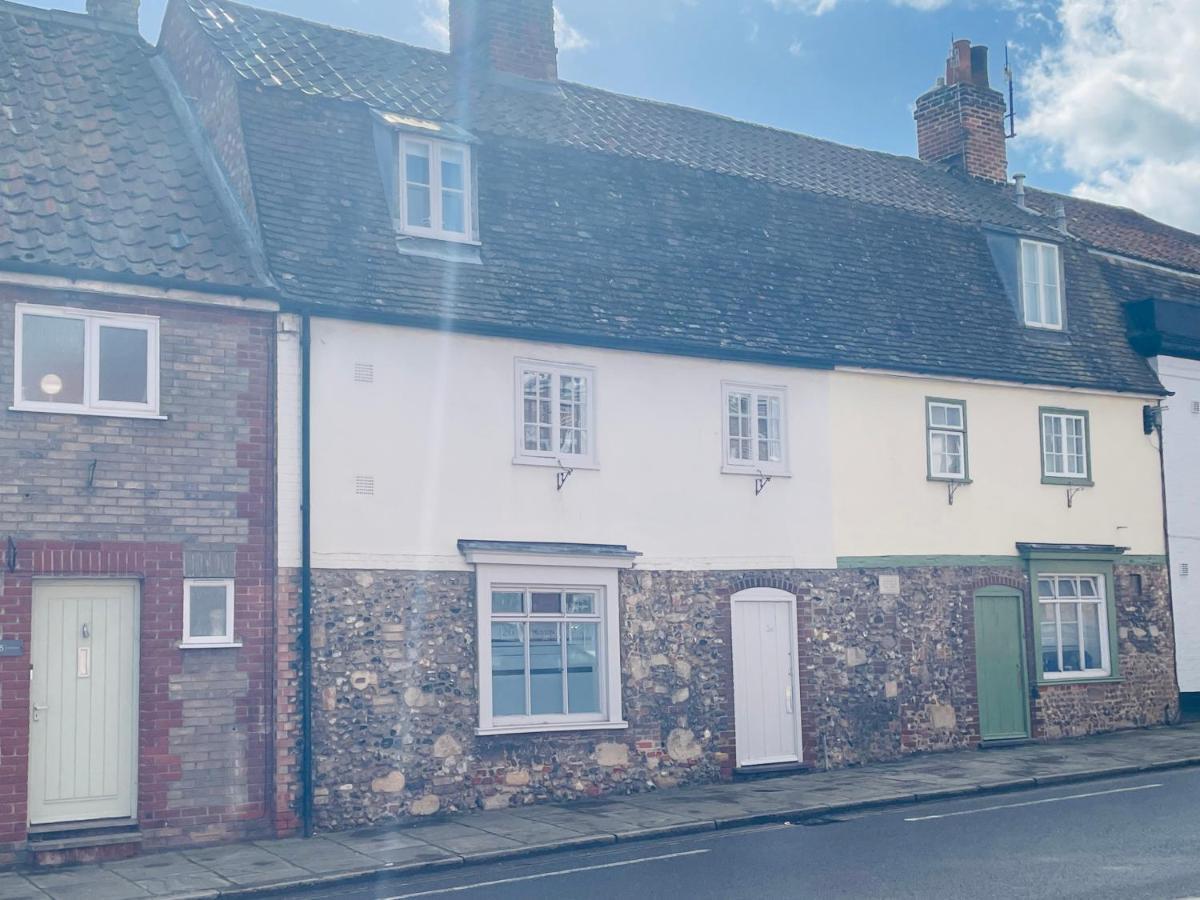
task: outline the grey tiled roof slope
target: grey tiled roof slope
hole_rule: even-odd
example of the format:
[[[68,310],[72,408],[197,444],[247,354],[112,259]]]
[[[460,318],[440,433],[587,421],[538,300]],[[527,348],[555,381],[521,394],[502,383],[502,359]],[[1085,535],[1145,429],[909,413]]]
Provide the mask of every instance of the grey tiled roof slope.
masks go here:
[[[218,49],[242,77],[254,83],[335,99],[360,100],[375,108],[444,120],[456,120],[471,130],[655,160],[768,181],[786,186],[960,219],[1029,228],[1045,227],[1044,221],[997,200],[997,191],[909,158],[860,149],[693,109],[626,96],[568,82],[559,82],[557,92],[547,94],[498,88],[466,108],[455,89],[450,54],[324,25],[224,0],[186,0]]]
[[[1023,328],[1005,291],[981,224],[1053,236],[1045,218],[1017,208],[1004,191],[920,163],[571,85],[549,94],[495,87],[466,115],[451,105],[446,56],[216,0],[186,0],[242,79],[242,123],[264,242],[274,275],[288,299],[330,313],[576,343],[797,364],[839,364],[1039,383],[1154,392],[1161,389],[1151,370],[1125,341],[1122,311],[1086,247],[1067,242],[1069,333],[1065,336]],[[482,265],[454,263],[400,253],[379,172],[369,107],[461,122],[483,138],[477,150]]]
[[[261,286],[172,110],[165,92],[150,65],[152,50],[137,36],[97,26],[82,16],[45,12],[0,2],[0,267],[73,271],[88,270],[107,276],[155,278],[232,287]]]
[[[1200,307],[1200,274],[1192,276],[1149,266],[1111,260],[1101,260],[1100,265],[1106,279],[1116,294],[1126,303],[1149,299],[1171,301]]]

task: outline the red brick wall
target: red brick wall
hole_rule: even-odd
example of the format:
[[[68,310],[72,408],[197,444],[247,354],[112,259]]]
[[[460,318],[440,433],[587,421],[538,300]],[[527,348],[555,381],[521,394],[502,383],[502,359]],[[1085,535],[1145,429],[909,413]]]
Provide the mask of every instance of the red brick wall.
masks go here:
[[[0,659],[0,843],[10,854],[21,849],[25,832],[29,707],[29,631],[34,577],[128,577],[141,583],[138,815],[146,846],[222,840],[273,831],[276,798],[273,789],[275,729],[272,698],[276,677],[274,535],[273,314],[210,306],[128,300],[96,295],[0,287],[0,397],[13,397],[13,323],[17,301],[155,315],[160,321],[161,420],[21,412],[0,409],[0,544],[11,537],[17,547],[16,571],[0,570],[0,636],[26,640],[25,656]],[[231,562],[235,579],[235,634],[242,648],[181,650],[185,556],[191,551],[215,552]],[[94,482],[87,481],[94,460]]]
[[[1002,94],[967,82],[935,88],[918,99],[914,115],[917,125],[919,159],[929,162],[948,162],[958,166],[974,177],[1002,183],[1007,180],[1006,143],[1003,120],[1006,107]]]
[[[450,27],[452,48],[456,54],[472,54],[470,61],[474,64],[526,78],[551,81],[557,79],[557,53],[555,42],[553,6],[551,0],[450,0]]]

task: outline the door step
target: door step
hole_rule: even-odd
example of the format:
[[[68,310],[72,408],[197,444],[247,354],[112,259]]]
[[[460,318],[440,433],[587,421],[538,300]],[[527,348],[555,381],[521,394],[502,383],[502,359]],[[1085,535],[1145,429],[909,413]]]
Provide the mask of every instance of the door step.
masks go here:
[[[787,762],[734,768],[734,781],[741,781],[800,774],[812,771],[812,766],[802,762]]]
[[[983,750],[1007,748],[1032,745],[1038,743],[1033,739],[1028,737],[1021,737],[1017,738],[1008,738],[1002,739],[984,740],[978,745],[978,749]]]
[[[38,827],[30,829],[27,841],[29,860],[35,867],[47,868],[84,863],[109,861],[127,858],[138,854],[143,838],[136,822],[121,821],[110,823],[90,822]]]

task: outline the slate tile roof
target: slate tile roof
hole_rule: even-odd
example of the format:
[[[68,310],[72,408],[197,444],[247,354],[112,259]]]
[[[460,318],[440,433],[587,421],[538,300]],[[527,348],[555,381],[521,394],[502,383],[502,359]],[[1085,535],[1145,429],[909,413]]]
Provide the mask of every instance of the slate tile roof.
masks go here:
[[[89,270],[109,276],[157,278],[234,287],[264,286],[224,214],[151,66],[152,50],[138,36],[97,25],[83,16],[39,11],[0,1],[0,266],[68,271]]]
[[[862,150],[568,83],[545,93],[496,85],[464,104],[456,95],[447,55],[219,0],[183,0],[204,26],[214,46],[239,76],[242,125],[265,248],[285,297],[317,311],[544,340],[804,365],[837,364],[1049,384],[1160,392],[1156,377],[1125,340],[1123,312],[1097,261],[1081,242],[1061,239],[1047,217],[1016,207],[1009,192],[906,158]],[[476,150],[482,264],[457,263],[399,252],[373,138],[371,108],[457,123],[482,138]],[[1064,243],[1069,334],[1054,334],[1023,328],[1000,276],[986,236],[994,231],[1036,235]]]

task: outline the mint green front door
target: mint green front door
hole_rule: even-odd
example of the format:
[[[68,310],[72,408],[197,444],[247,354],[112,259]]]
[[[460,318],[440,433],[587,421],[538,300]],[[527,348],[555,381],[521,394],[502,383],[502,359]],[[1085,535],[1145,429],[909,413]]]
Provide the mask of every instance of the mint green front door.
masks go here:
[[[975,622],[977,682],[981,735],[983,741],[1027,738],[1029,734],[1026,669],[1023,634],[1022,596],[1017,591],[1007,588],[984,588],[975,594]]]

